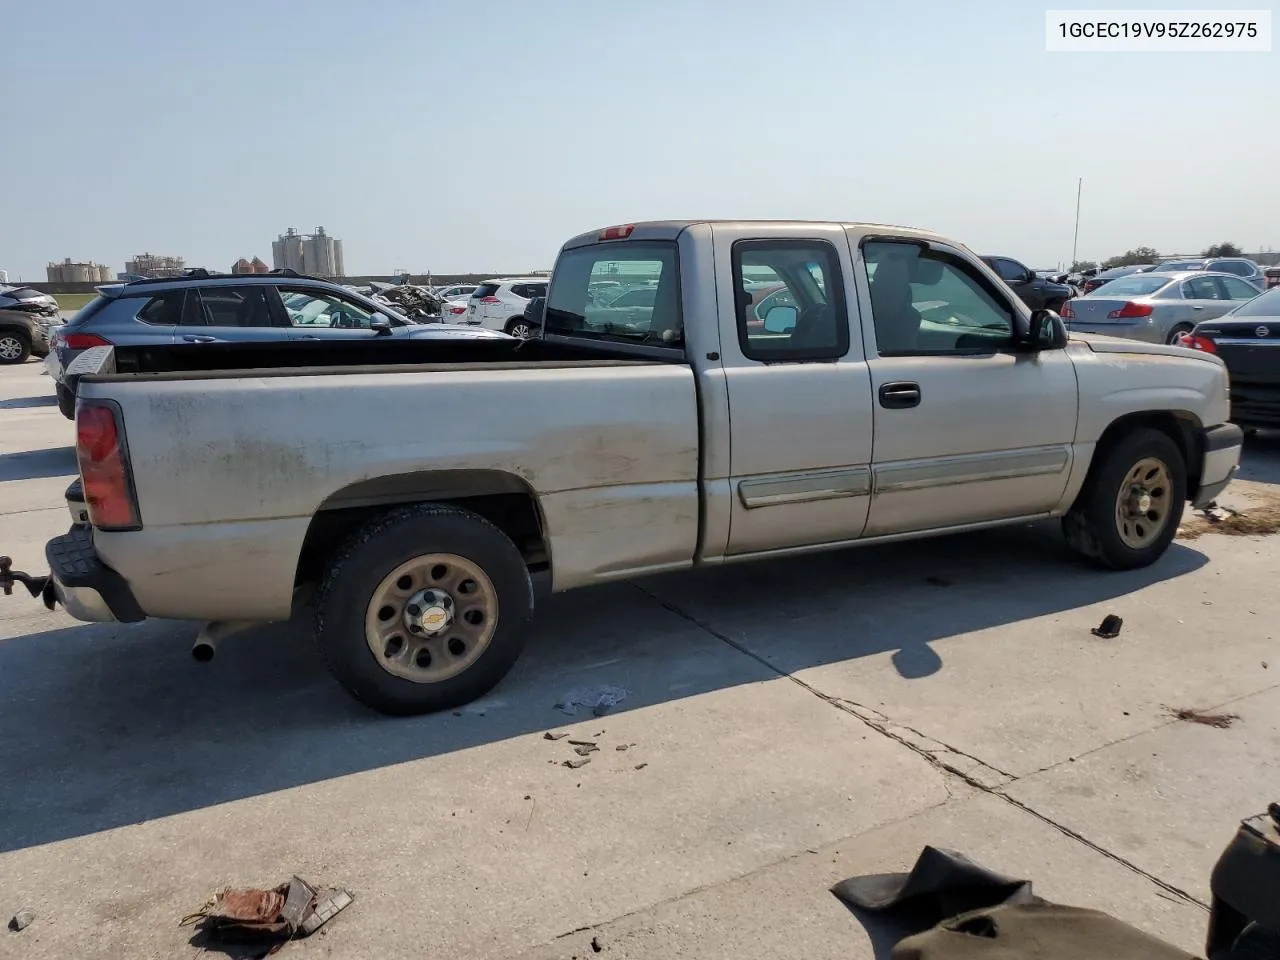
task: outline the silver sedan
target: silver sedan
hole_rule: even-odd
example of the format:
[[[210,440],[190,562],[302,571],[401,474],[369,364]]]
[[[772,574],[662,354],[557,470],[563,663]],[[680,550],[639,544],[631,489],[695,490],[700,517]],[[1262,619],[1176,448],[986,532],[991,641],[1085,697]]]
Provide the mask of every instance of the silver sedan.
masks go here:
[[[1252,284],[1235,275],[1197,271],[1172,273],[1140,273],[1112,280],[1085,296],[1070,300],[1063,308],[1062,316],[1070,330],[1168,344],[1175,343],[1181,335],[1190,331],[1198,322],[1220,316],[1262,292]]]

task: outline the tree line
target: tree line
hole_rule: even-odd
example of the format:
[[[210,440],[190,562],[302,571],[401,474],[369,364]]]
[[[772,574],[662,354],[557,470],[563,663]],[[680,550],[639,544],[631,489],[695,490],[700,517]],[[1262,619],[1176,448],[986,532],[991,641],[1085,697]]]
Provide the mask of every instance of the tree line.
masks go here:
[[[1154,263],[1158,262],[1161,256],[1158,251],[1151,247],[1141,246],[1101,261],[1077,261],[1070,267],[1070,272],[1079,272],[1086,269],[1108,270],[1117,267]],[[1200,256],[1207,258],[1244,256],[1243,251],[1238,245],[1230,242],[1216,243],[1201,251]]]

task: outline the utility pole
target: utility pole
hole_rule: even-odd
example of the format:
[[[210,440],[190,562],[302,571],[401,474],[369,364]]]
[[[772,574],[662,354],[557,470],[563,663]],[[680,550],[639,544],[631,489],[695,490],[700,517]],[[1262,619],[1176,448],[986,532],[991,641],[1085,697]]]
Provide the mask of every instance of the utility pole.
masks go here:
[[[1075,224],[1073,239],[1072,266],[1077,262],[1077,251],[1080,209],[1082,186],[1082,177],[1078,178],[1077,200]]]

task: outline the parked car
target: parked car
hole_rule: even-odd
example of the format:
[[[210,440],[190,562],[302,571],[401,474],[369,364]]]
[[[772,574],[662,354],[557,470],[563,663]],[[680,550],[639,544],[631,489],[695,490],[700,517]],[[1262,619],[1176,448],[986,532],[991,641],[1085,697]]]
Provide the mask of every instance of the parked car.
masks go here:
[[[1264,285],[1266,289],[1271,289],[1280,285],[1280,265],[1268,267],[1264,269]]]
[[[441,331],[440,323],[420,324],[396,312],[392,307],[323,279],[300,276],[293,272],[249,275],[214,274],[198,269],[181,278],[150,279],[99,287],[99,295],[56,333],[46,364],[55,381],[59,408],[68,419],[74,416],[76,387],[65,372],[76,356],[90,347],[115,345],[194,344],[259,341],[345,340],[382,336],[400,339],[442,336],[477,335],[476,331]]]
[[[1219,356],[1229,372],[1231,391],[1231,420],[1237,424],[1253,427],[1280,427],[1280,285],[1218,317],[1202,321],[1181,341],[1185,346]]]
[[[534,337],[541,337],[546,298],[542,296],[531,298],[524,311],[524,318],[528,328],[526,335],[520,339],[528,339]]]
[[[1157,272],[1199,271],[1225,273],[1236,275],[1257,286],[1260,291],[1265,288],[1265,277],[1263,269],[1253,261],[1246,258],[1230,257],[1226,258],[1188,258],[1165,261],[1150,269]]]
[[[457,300],[460,299],[464,300],[470,297],[478,285],[476,284],[465,283],[445,286],[438,286],[432,289],[436,297],[443,301]]]
[[[1107,338],[1069,337],[1056,313],[1030,310],[963,245],[926,231],[857,223],[677,221],[613,227],[569,239],[557,259],[541,339],[380,347],[375,339],[351,346],[352,360],[321,343],[304,377],[270,367],[266,355],[287,356],[290,344],[253,344],[253,367],[237,366],[237,346],[176,356],[184,347],[104,349],[96,373],[82,381],[76,428],[82,484],[68,489],[68,505],[88,518],[48,544],[49,590],[79,620],[136,621],[150,616],[207,621],[197,651],[250,622],[288,619],[298,590],[316,584],[314,632],[331,670],[356,698],[386,713],[414,713],[455,707],[492,689],[518,657],[536,606],[531,574],[541,574],[555,592],[654,573],[1060,517],[1070,547],[1100,567],[1126,569],[1153,564],[1170,545],[1186,502],[1202,507],[1221,493],[1238,466],[1243,432],[1228,422],[1227,370],[1215,356]],[[634,270],[656,278],[648,331],[601,331],[588,320],[590,277]],[[751,329],[743,281],[747,269],[776,275],[794,302],[770,308],[762,329]]]
[[[488,280],[477,286],[470,296],[467,318],[469,322],[514,335],[517,330],[528,332],[528,326],[524,319],[524,311],[530,299],[539,296],[546,296],[548,283],[546,277],[525,277]]]
[[[15,364],[24,362],[31,356],[42,357],[48,354],[53,336],[63,323],[56,300],[51,296],[29,287],[4,286],[0,286],[0,364]]]
[[[1081,295],[1087,295],[1110,281],[1137,273],[1143,272],[1154,269],[1154,265],[1139,264],[1112,268],[1098,272],[1090,276],[1085,276],[1080,287]]]
[[[1157,272],[1136,274],[1111,281],[1093,292],[1070,302],[1064,309],[1063,316],[1071,330],[1135,339],[1155,343],[1174,344],[1199,321],[1220,316],[1259,294],[1259,289],[1235,275],[1184,271],[1176,273]]]
[[[1075,292],[1066,282],[1041,277],[1018,261],[1003,256],[983,256],[982,258],[1030,309],[1047,309],[1058,312],[1068,299],[1072,298]]]

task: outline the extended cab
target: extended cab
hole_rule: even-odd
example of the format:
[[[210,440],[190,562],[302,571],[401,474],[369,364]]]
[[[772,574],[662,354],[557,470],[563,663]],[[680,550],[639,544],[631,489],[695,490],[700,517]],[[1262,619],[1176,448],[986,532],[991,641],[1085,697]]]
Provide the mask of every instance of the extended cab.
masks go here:
[[[1056,313],[1029,310],[983,261],[959,243],[915,229],[849,223],[659,222],[589,232],[566,242],[555,265],[538,338],[436,345],[416,362],[412,344],[334,352],[322,345],[249,345],[241,350],[109,349],[99,371],[80,380],[77,448],[86,522],[48,544],[51,590],[81,620],[133,620],[154,616],[210,621],[205,643],[243,624],[289,618],[299,590],[314,585],[315,632],[332,671],[353,695],[382,711],[405,714],[456,706],[491,689],[517,658],[536,602],[530,574],[544,573],[555,591],[659,572],[1060,517],[1070,546],[1099,566],[1122,569],[1151,564],[1169,547],[1186,502],[1207,504],[1237,470],[1242,432],[1228,422],[1227,377],[1220,359],[1202,352],[1105,338],[1069,337]],[[604,282],[653,291],[646,311],[619,313],[591,293]]]

